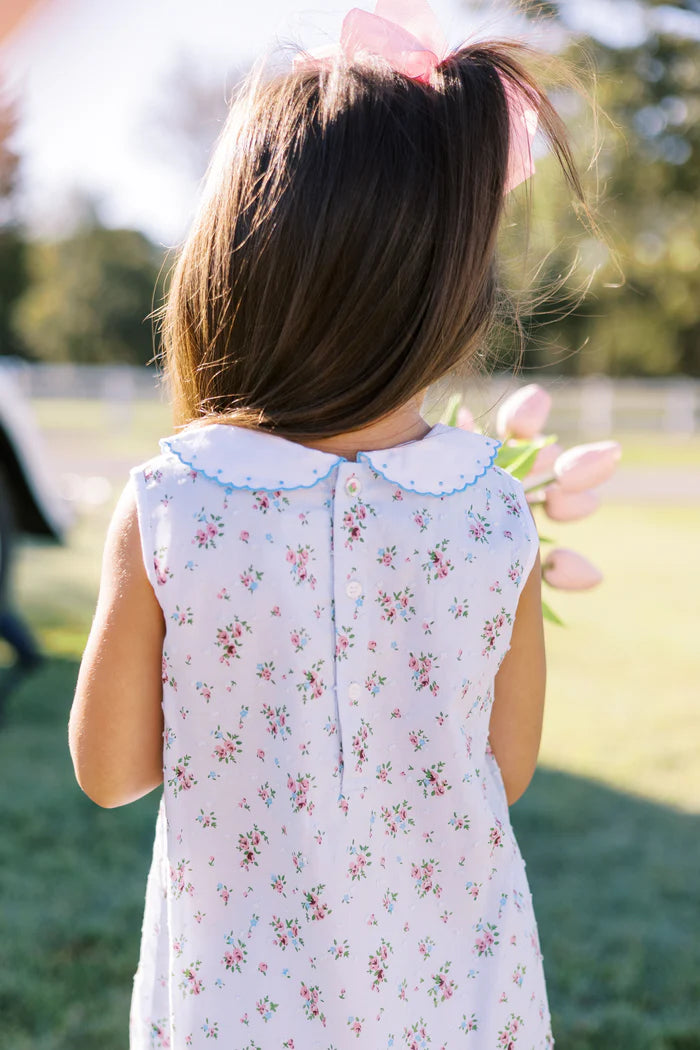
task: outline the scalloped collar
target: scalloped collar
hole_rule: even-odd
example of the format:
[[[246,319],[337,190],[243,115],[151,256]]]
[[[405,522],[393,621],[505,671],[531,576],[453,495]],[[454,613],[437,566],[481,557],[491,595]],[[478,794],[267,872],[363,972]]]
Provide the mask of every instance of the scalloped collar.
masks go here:
[[[226,487],[275,491],[312,487],[325,478],[340,464],[356,465],[345,457],[308,447],[271,433],[225,424],[211,424],[189,430],[159,440],[161,451],[174,454],[183,464]],[[460,491],[472,484],[492,466],[501,443],[496,439],[438,422],[424,437],[385,449],[357,452],[357,464],[366,463],[379,475],[396,486],[420,494],[440,496]]]

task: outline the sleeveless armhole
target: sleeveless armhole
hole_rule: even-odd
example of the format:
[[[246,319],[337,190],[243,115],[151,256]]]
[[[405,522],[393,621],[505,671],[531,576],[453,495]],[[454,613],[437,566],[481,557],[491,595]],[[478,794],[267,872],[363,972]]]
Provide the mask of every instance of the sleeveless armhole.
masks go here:
[[[523,492],[524,526],[523,546],[521,558],[522,568],[522,575],[521,592],[529,577],[534,565],[540,545],[538,530],[528,503]]]
[[[157,597],[158,593],[154,561],[155,551],[152,534],[148,495],[143,467],[138,466],[131,469],[130,474],[131,483],[134,490],[143,563],[149,581]]]

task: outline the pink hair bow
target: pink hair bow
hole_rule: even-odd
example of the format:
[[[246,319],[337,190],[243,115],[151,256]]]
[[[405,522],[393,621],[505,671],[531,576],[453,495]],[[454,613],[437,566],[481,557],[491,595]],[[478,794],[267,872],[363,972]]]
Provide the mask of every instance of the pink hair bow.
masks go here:
[[[370,53],[384,58],[394,70],[410,78],[428,83],[435,67],[449,55],[448,44],[437,19],[427,0],[376,0],[374,14],[355,7],[346,14],[342,26],[339,44],[317,48],[308,54],[294,57],[294,68],[329,68],[341,53],[349,63],[364,53]],[[537,130],[538,114],[530,102],[505,78],[501,77],[509,109],[511,142],[505,188],[506,194],[535,172],[531,144]]]

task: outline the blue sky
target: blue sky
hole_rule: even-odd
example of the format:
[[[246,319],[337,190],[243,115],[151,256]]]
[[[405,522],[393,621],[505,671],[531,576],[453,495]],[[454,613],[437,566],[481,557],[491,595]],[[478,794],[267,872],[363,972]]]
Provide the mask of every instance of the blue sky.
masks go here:
[[[162,85],[178,60],[221,80],[222,96],[233,66],[255,57],[278,40],[291,39],[308,46],[337,38],[342,18],[349,5],[317,0],[313,7],[302,7],[285,0],[259,0],[254,4],[235,0],[67,0],[46,0],[0,50],[0,73],[20,104],[21,122],[17,145],[23,158],[23,214],[35,231],[58,231],[71,193],[83,189],[100,198],[102,219],[110,224],[138,225],[163,244],[175,244],[183,235],[193,210],[197,187],[185,166],[165,157],[152,138],[153,123],[168,105]],[[470,35],[488,36],[515,32],[545,46],[552,43],[515,20],[506,2],[434,0],[433,6],[452,44]],[[574,30],[594,28],[600,35],[609,34],[611,43],[633,43],[647,31],[637,0],[570,0],[566,19]],[[358,2],[371,11],[373,2]]]

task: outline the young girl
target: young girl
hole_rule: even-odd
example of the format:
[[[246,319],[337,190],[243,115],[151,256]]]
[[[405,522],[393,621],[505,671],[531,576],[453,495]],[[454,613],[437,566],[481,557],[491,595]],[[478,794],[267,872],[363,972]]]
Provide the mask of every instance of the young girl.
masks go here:
[[[443,55],[428,27],[420,37],[415,4],[407,27],[363,12],[349,13],[339,51],[253,85],[234,104],[211,165],[200,211],[180,255],[167,300],[163,340],[178,432],[162,440],[160,453],[132,470],[108,532],[97,611],[79,674],[70,725],[70,749],[81,788],[101,807],[122,806],[163,785],[129,1025],[132,1049],[203,1047],[215,1039],[228,1050],[331,1050],[545,1048],[553,1045],[534,907],[507,809],[531,782],[540,743],[545,680],[538,538],[520,483],[494,464],[497,440],[422,419],[425,391],[480,356],[498,298],[494,253],[508,188],[530,173],[528,111],[535,111],[571,185],[580,192],[562,127],[545,96],[523,67],[529,51],[516,44],[474,44]]]

